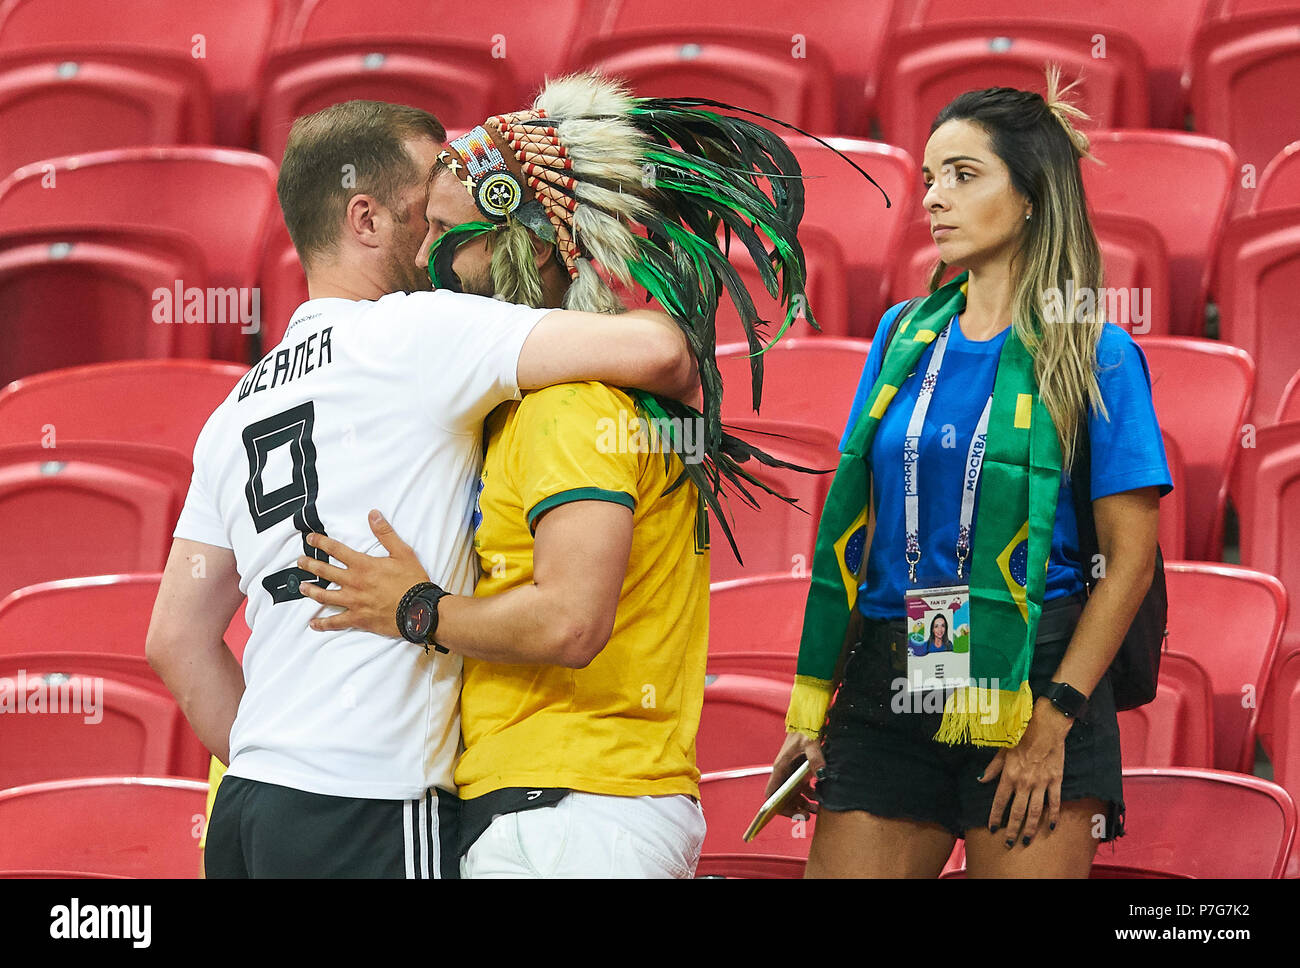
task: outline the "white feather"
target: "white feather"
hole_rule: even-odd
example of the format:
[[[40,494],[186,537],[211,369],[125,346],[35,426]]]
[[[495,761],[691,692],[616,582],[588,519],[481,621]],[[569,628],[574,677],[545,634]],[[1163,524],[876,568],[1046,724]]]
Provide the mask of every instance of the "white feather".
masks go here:
[[[575,236],[581,246],[599,263],[625,285],[630,285],[631,277],[626,264],[637,258],[638,252],[635,237],[628,228],[616,219],[591,205],[579,205],[574,214]]]
[[[600,277],[588,259],[578,259],[576,263],[577,277],[570,286],[564,297],[564,308],[577,311],[617,314],[626,311],[626,307]]]
[[[580,116],[607,116],[624,114],[631,105],[631,94],[624,86],[613,80],[595,72],[582,72],[547,81],[535,101],[533,108],[544,111],[550,117],[562,118]]]

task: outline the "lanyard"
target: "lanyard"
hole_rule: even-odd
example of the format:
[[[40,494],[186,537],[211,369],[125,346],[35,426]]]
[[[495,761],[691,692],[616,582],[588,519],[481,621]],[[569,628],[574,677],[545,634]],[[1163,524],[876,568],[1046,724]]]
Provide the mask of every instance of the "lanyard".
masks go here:
[[[921,557],[919,537],[919,493],[917,468],[921,433],[942,362],[952,324],[951,322],[938,336],[909,421],[903,447],[906,542],[905,556],[909,566],[909,581],[916,582],[916,567]],[[969,447],[963,478],[964,482],[957,542],[958,578],[963,578],[964,564],[969,554],[975,495],[984,459],[987,429],[991,408],[992,396],[991,392],[980,417]]]

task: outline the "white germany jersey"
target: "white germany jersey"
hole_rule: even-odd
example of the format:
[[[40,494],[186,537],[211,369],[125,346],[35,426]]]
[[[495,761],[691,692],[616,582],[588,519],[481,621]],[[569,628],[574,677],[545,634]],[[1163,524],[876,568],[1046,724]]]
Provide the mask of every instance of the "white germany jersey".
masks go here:
[[[327,795],[383,799],[418,799],[430,785],[451,790],[459,740],[460,658],[363,631],[315,632],[307,624],[317,614],[334,613],[300,595],[298,583],[316,578],[295,567],[300,554],[322,555],[302,542],[307,532],[325,533],[369,554],[387,554],[369,530],[367,511],[377,507],[413,548],[432,580],[453,593],[472,595],[477,575],[471,520],[482,461],[482,421],[499,402],[518,398],[517,361],[526,336],[547,312],[475,296],[439,291],[388,295],[374,302],[316,298],[299,307],[281,343],[251,369],[209,419],[196,443],[193,480],[174,536],[234,550],[251,632],[243,663],[246,687],[231,734],[231,775]]]

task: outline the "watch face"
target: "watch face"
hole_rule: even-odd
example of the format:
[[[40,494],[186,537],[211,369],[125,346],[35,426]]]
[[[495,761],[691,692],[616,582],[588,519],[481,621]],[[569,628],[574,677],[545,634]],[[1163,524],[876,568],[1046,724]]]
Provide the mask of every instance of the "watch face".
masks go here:
[[[426,601],[416,600],[408,607],[405,619],[405,634],[408,639],[423,641],[426,635],[432,620],[432,610]]]

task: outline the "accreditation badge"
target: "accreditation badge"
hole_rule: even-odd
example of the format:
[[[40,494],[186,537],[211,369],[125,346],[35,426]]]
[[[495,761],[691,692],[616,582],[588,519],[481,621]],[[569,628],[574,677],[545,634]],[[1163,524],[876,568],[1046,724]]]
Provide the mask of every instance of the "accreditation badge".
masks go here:
[[[907,683],[909,692],[924,692],[939,689],[951,689],[970,684],[970,625],[968,584],[939,587],[911,589],[906,592],[905,605],[908,627]]]

